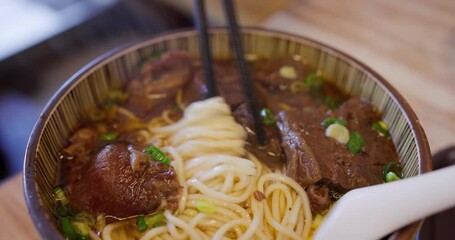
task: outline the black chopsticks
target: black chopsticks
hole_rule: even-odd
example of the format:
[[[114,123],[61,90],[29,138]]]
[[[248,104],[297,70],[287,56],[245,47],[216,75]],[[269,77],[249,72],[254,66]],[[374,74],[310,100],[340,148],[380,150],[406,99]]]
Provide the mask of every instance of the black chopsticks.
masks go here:
[[[244,54],[236,18],[234,5],[232,0],[223,0],[225,14],[228,22],[230,38],[230,44],[234,51],[236,62],[243,88],[247,101],[248,108],[253,117],[254,129],[256,134],[257,140],[260,145],[265,145],[265,134],[262,126],[258,108],[254,97],[253,86],[244,58]],[[208,90],[208,97],[216,96],[216,85],[212,65],[212,57],[210,51],[210,47],[207,22],[205,11],[204,0],[194,0],[195,18],[195,22],[199,37],[200,54],[202,59],[204,70],[204,74]]]
[[[205,9],[204,0],[194,0],[194,13],[195,17],[194,18],[199,38],[199,49],[203,65],[204,71],[204,75],[208,91],[207,95],[208,98],[213,97],[217,95],[215,79],[213,71],[212,62],[212,58],[209,38],[207,21],[205,13]]]

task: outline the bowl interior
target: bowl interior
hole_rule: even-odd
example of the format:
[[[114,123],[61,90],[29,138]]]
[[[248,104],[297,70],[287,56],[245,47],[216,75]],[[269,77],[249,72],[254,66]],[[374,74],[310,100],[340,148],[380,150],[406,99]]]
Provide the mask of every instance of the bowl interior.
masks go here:
[[[60,151],[67,143],[70,135],[79,125],[81,119],[85,118],[87,114],[86,110],[93,107],[106,96],[109,91],[122,88],[134,76],[137,66],[157,52],[172,50],[183,50],[189,52],[191,56],[198,57],[198,40],[194,31],[188,30],[160,36],[109,53],[99,58],[80,71],[55,94],[44,110],[33,131],[27,149],[24,170],[24,188],[29,211],[41,236],[46,239],[62,237],[57,226],[57,220],[53,214],[53,198],[52,194],[55,182],[56,169]],[[271,58],[287,56],[297,56],[328,76],[339,87],[352,95],[369,99],[383,115],[384,121],[389,124],[391,135],[396,145],[404,171],[405,177],[414,176],[430,170],[429,148],[424,134],[415,115],[406,102],[388,83],[366,66],[343,53],[311,40],[287,34],[260,29],[246,28],[242,33],[245,52]],[[210,34],[213,53],[217,59],[232,57],[227,33],[225,29],[213,29]]]

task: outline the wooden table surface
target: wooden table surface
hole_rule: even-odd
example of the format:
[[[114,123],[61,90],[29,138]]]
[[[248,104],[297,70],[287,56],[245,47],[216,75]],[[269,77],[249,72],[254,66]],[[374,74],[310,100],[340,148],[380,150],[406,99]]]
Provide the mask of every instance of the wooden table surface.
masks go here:
[[[359,59],[385,77],[408,101],[420,119],[425,130],[433,153],[455,143],[455,0],[400,0],[376,0],[372,1],[350,0],[314,0],[310,1],[298,0],[285,0],[281,1],[267,0],[237,0],[237,6],[241,23],[245,25],[257,25],[307,36],[340,49]],[[27,211],[23,196],[21,176],[16,175],[0,184],[0,239],[39,239]],[[208,1],[210,22],[223,23],[223,15],[218,1]],[[163,2],[190,13],[192,4],[190,0],[160,0]]]

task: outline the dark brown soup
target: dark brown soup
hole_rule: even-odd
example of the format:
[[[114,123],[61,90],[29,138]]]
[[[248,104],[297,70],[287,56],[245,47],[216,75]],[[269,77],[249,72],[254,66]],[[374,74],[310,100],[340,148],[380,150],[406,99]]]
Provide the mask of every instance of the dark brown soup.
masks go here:
[[[399,166],[390,162],[398,163],[398,157],[392,140],[380,115],[368,101],[350,96],[341,91],[320,73],[292,58],[274,59],[259,59],[247,62],[254,84],[254,93],[260,109],[267,141],[264,146],[257,143],[251,115],[247,107],[237,70],[231,60],[218,60],[213,63],[216,77],[217,91],[230,107],[235,121],[244,127],[247,137],[245,148],[271,169],[284,169],[284,173],[298,183],[306,192],[310,201],[311,211],[314,215],[325,213],[334,201],[351,189],[382,183],[386,176],[392,180],[400,177]],[[76,222],[81,219],[99,234],[104,226],[99,226],[95,216],[107,217],[107,223],[155,213],[162,210],[174,212],[178,209],[179,201],[184,194],[176,171],[162,151],[150,145],[148,128],[150,121],[166,112],[167,119],[176,121],[182,118],[183,108],[193,102],[205,99],[207,90],[200,63],[181,52],[170,52],[144,62],[136,77],[130,81],[124,92],[113,92],[95,109],[90,110],[89,116],[74,133],[69,140],[69,144],[62,152],[63,159],[59,163],[56,214],[61,220],[63,232],[70,239],[82,238],[85,233]],[[132,225],[140,227],[133,235],[141,236],[141,218],[132,221]],[[266,195],[256,191],[255,198],[260,201]],[[242,203],[246,209],[250,208],[249,204]]]

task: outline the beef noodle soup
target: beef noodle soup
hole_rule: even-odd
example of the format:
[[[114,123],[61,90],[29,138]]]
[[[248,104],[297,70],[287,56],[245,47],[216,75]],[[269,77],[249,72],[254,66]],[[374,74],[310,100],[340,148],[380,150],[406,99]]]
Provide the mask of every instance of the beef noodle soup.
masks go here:
[[[309,239],[333,203],[349,190],[401,178],[396,150],[387,130],[387,125],[373,106],[364,100],[346,95],[332,84],[322,73],[314,71],[298,59],[272,59],[250,58],[248,63],[266,137],[266,145],[261,145],[257,142],[252,120],[235,66],[230,60],[216,60],[214,66],[219,96],[206,99],[206,87],[200,63],[181,52],[169,52],[142,63],[137,74],[122,91],[112,91],[96,108],[88,110],[88,116],[70,138],[68,144],[62,151],[57,178],[55,214],[59,219],[61,229],[67,239]]]

